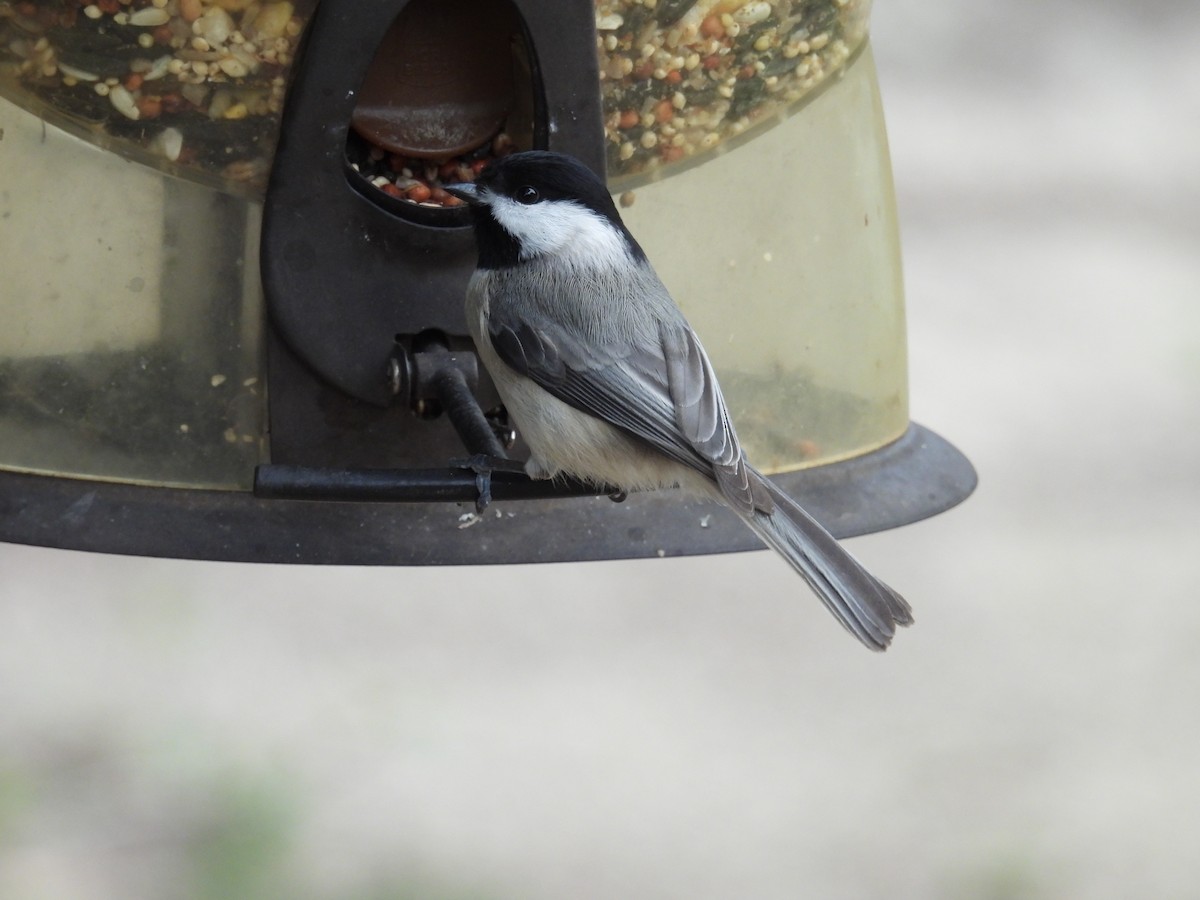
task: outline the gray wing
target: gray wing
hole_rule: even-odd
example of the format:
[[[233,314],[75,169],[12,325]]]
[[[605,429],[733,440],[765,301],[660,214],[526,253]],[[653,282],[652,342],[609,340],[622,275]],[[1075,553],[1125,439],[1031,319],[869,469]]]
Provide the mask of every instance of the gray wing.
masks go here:
[[[662,323],[657,343],[646,345],[599,346],[574,336],[556,323],[544,322],[535,327],[524,321],[493,318],[488,323],[489,337],[497,354],[505,363],[575,409],[601,419],[650,444],[669,457],[714,479],[729,504],[739,511],[772,511],[774,502],[748,466],[730,419],[712,367],[694,332],[683,321]]]
[[[769,514],[775,508],[771,495],[748,464],[732,423],[710,360],[692,329],[683,322],[660,328],[662,353],[661,360],[665,366],[668,386],[680,432],[690,445],[712,464],[714,477],[724,497],[734,509],[745,512],[756,510]]]

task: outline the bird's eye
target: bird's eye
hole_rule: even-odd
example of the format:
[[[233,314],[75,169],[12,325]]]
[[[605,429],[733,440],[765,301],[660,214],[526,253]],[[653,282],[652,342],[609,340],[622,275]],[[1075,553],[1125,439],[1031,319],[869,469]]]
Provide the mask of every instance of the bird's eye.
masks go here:
[[[537,189],[529,185],[525,185],[517,189],[515,195],[515,199],[519,202],[526,205],[531,205],[538,202],[541,198]]]

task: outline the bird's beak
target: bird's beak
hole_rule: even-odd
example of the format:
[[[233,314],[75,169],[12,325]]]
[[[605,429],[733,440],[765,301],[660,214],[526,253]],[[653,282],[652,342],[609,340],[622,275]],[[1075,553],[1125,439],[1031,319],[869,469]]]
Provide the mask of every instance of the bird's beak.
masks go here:
[[[483,201],[481,197],[479,188],[473,183],[465,182],[451,185],[444,185],[442,188],[452,195],[464,201],[470,205],[480,205]]]

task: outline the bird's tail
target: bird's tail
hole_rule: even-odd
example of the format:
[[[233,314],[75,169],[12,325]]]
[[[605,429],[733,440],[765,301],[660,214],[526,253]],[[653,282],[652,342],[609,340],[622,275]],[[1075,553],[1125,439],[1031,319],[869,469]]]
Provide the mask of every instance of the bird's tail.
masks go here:
[[[774,502],[774,510],[769,514],[758,511],[743,514],[746,523],[770,547],[779,553],[809,584],[846,629],[872,650],[882,651],[887,648],[898,626],[907,626],[913,622],[910,606],[900,595],[868,572],[819,524],[794,501],[766,478],[756,472]]]

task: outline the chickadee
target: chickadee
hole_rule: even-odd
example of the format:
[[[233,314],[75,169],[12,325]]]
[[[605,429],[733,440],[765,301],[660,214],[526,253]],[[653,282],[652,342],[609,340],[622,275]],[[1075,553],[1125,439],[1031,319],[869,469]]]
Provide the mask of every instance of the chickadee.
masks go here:
[[[871,575],[794,501],[747,463],[709,360],[698,339],[623,222],[603,182],[578,160],[558,153],[535,151],[512,154],[489,165],[476,181],[446,188],[471,205],[479,262],[467,289],[466,319],[481,358],[532,453],[524,469],[535,480],[567,474],[589,483],[631,491],[677,486],[727,505],[806,580],[844,627],[872,650],[885,650],[898,626],[912,623],[910,607],[900,595]]]

